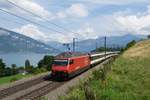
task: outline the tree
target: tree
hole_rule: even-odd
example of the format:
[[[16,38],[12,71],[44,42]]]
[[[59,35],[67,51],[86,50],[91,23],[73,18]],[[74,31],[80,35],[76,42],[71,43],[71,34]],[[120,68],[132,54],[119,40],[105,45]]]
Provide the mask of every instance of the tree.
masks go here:
[[[30,61],[27,59],[25,62],[25,67],[29,67],[30,65]]]
[[[12,75],[17,74],[17,68],[16,64],[13,64],[11,65]]]
[[[147,38],[150,39],[150,35],[148,35]]]
[[[5,76],[9,76],[12,75],[12,69],[9,67],[5,68],[5,72],[4,70]]]
[[[34,67],[31,65],[29,60],[27,59],[25,62],[25,70],[29,73],[33,73]]]
[[[51,68],[54,57],[52,56],[50,56],[46,55],[46,57],[45,55],[43,59],[39,61],[38,66],[38,68],[44,68],[48,70],[52,69]]]
[[[126,50],[136,44],[136,41],[134,40],[130,42],[126,45]]]
[[[30,65],[31,66],[26,67],[26,71],[29,73],[33,73],[34,71],[34,67]]]
[[[0,77],[5,76],[5,68],[6,66],[2,59],[0,59]]]

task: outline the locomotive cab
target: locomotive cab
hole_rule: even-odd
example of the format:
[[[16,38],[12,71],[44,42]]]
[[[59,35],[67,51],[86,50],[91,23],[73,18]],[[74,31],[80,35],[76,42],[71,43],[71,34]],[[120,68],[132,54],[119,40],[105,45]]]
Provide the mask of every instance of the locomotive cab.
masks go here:
[[[82,72],[87,69],[90,65],[90,59],[89,55],[76,52],[65,52],[63,53],[62,53],[56,56],[55,57],[52,67],[52,72],[51,74],[54,79],[67,79],[73,77],[78,74]]]
[[[69,77],[69,74],[67,70],[68,70],[68,68],[72,63],[73,65],[73,60],[65,59],[55,59],[52,66],[52,76],[56,78],[54,79],[60,78],[64,79]]]

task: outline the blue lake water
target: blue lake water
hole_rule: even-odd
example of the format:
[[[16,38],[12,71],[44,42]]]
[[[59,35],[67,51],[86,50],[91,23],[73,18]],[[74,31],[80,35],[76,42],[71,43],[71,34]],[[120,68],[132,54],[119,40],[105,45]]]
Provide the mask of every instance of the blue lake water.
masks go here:
[[[13,54],[15,53],[11,53],[7,54],[0,54],[0,59],[1,57],[7,66],[11,66],[11,64],[16,64],[18,66],[24,66],[25,65],[25,61],[26,59],[30,60],[30,63],[35,66],[36,66],[39,61],[46,55],[57,55],[55,54],[41,54],[29,53],[23,54],[17,53]]]

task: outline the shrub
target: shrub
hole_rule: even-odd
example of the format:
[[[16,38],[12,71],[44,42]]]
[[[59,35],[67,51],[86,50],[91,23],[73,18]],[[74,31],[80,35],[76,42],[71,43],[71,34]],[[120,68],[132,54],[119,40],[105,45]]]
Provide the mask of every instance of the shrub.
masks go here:
[[[42,73],[48,71],[44,68],[35,68],[33,72],[35,74],[37,74]]]
[[[39,61],[38,66],[38,68],[44,68],[48,70],[51,70],[52,63],[54,59],[54,58],[55,57],[51,56],[46,55],[46,57],[45,55],[43,59]]]
[[[87,82],[86,81],[83,88],[82,86],[85,96],[86,100],[95,100],[96,98],[95,94],[94,93],[90,87],[89,86]]]
[[[101,74],[100,70],[94,70],[92,73],[93,76],[96,80],[100,79],[100,74]]]
[[[10,82],[13,82],[19,80],[15,77],[14,77],[10,79]]]

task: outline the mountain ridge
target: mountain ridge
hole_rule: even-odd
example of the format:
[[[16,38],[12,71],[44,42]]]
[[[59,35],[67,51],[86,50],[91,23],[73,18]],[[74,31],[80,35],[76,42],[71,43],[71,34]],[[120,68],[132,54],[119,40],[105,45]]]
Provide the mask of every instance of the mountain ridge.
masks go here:
[[[16,32],[11,31],[7,29],[0,27],[0,53],[21,53],[19,52],[23,53],[27,52],[36,53],[54,53],[59,52],[59,50],[52,47],[46,44],[36,40],[24,35],[20,34]]]

